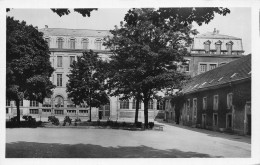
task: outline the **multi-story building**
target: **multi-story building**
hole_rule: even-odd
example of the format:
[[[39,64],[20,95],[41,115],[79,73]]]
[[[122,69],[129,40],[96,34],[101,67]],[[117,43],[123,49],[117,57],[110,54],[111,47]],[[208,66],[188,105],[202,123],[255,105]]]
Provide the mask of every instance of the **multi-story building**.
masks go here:
[[[185,99],[182,111],[181,112],[181,120],[184,125],[194,126],[208,129],[224,131],[230,131],[242,134],[251,134],[251,54],[240,58],[225,65],[201,74],[194,77],[184,86],[183,91],[185,95]]]
[[[46,98],[42,104],[32,100],[23,100],[21,103],[21,115],[31,115],[35,117],[40,117],[42,118],[53,115],[62,117],[66,116],[77,117],[87,120],[89,117],[89,108],[86,104],[76,105],[68,98],[66,91],[66,84],[68,81],[67,75],[70,74],[70,66],[73,61],[77,60],[77,56],[81,56],[82,52],[92,50],[98,53],[99,57],[104,60],[108,60],[111,53],[110,50],[103,46],[103,38],[112,34],[107,30],[72,29],[56,28],[50,28],[46,27],[38,30],[44,33],[44,38],[48,43],[50,50],[50,61],[52,66],[55,70],[50,79],[56,87],[53,91],[53,94],[51,98]],[[126,101],[120,101],[118,97],[108,97],[110,103],[99,108],[92,108],[92,119],[95,120],[99,119],[124,120],[134,120],[135,112],[135,100],[131,99]],[[151,100],[149,104],[149,120],[152,122],[157,114],[157,109],[159,110],[163,108],[160,103],[155,100]],[[6,112],[9,117],[16,115],[16,109],[14,101],[7,101],[7,105]],[[144,115],[143,113],[144,105],[140,102],[139,120],[142,121]]]
[[[180,64],[180,69],[185,72],[192,77],[208,71],[228,63],[234,60],[236,60],[242,57],[244,52],[243,48],[242,39],[236,37],[220,34],[218,30],[214,29],[214,31],[199,35],[195,36],[192,43],[190,47],[190,56],[186,56],[184,57],[187,61],[181,65]],[[171,105],[167,105],[166,112],[166,119],[169,121],[175,121],[174,109]],[[170,101],[165,103],[170,104]]]

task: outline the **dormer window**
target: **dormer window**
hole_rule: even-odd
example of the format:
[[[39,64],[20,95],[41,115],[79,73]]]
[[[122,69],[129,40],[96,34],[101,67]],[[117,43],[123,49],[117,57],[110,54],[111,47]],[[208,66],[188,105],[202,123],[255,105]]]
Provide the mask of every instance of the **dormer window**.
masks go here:
[[[216,54],[221,54],[221,46],[222,42],[220,40],[216,42],[215,45],[216,50]]]
[[[230,41],[226,43],[227,53],[228,54],[232,54],[232,51],[233,43],[234,42]]]
[[[57,41],[58,48],[61,49],[63,48],[63,42],[64,42],[63,38],[58,38]]]
[[[88,49],[89,41],[88,39],[82,39],[82,47],[84,50]]]
[[[205,43],[204,41],[204,45],[205,53],[208,54],[210,53],[210,45],[211,43],[208,39]]]
[[[102,39],[96,39],[95,42],[95,49],[97,50],[101,50]]]
[[[70,39],[69,41],[70,45],[70,49],[75,49],[75,45],[76,41],[75,39]]]

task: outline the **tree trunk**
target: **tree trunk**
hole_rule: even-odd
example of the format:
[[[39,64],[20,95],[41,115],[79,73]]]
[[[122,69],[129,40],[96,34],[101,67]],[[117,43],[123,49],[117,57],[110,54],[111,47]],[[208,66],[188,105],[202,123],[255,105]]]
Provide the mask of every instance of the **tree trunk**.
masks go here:
[[[90,106],[90,110],[89,108],[90,111],[89,116],[90,114],[89,119],[90,123],[91,121],[91,104]]]
[[[145,128],[148,129],[148,107],[149,99],[144,99],[144,117],[145,121],[144,119],[145,123],[143,124],[145,124]]]
[[[19,103],[20,105],[20,100],[16,100],[15,103],[16,101],[17,113],[17,123],[19,127],[20,125],[20,107]]]
[[[139,103],[140,101],[138,96],[136,99],[136,105],[135,118],[135,124],[137,124],[138,120],[139,107]]]

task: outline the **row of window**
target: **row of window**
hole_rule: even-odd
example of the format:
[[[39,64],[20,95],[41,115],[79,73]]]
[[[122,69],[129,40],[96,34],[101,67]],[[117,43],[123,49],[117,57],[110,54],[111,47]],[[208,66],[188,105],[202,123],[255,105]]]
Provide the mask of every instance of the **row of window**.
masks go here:
[[[198,69],[199,73],[202,73],[213,69],[217,67],[218,66],[217,63],[200,62],[199,62]],[[184,61],[181,66],[183,71],[185,72],[189,72],[190,70],[190,62],[188,59],[185,63]],[[218,65],[221,66],[227,63],[225,62],[223,62]]]
[[[120,109],[130,109],[129,106],[130,108],[129,100],[123,100],[121,101],[120,102]],[[165,102],[157,101],[157,110],[165,110]],[[148,109],[153,109],[153,100],[150,100],[148,103]],[[133,100],[132,105],[132,109],[136,109],[136,100]],[[141,109],[141,102],[139,102],[139,109]]]
[[[220,40],[215,43],[215,48],[216,54],[221,54],[221,47],[222,43]],[[230,41],[226,43],[226,50],[228,54],[231,54],[232,53],[232,49],[233,43],[234,42]],[[205,53],[210,53],[210,47],[211,43],[208,39],[208,41],[204,42],[204,45]]]
[[[29,112],[31,114],[39,114],[39,110],[37,109],[30,109]],[[54,110],[54,114],[60,114],[58,115],[63,114],[64,114],[64,110]],[[79,110],[79,114],[87,114],[88,112],[88,110]],[[67,113],[70,114],[76,114],[76,110],[67,110]],[[51,109],[43,109],[42,112],[45,113],[51,113]]]
[[[218,110],[219,108],[219,97],[218,95],[214,95],[213,98],[213,110]],[[233,103],[232,104],[233,99],[233,95],[232,93],[228,93],[227,96],[227,109],[230,109],[232,107]],[[207,110],[208,100],[207,102],[207,97],[203,97],[202,102],[202,110]],[[197,111],[197,98],[194,98],[193,101],[193,110]],[[188,113],[190,109],[190,99],[188,99],[186,103],[186,109]]]
[[[57,67],[63,67],[63,57],[61,56],[57,56]],[[75,60],[75,56],[71,56],[69,57],[70,59],[70,64],[69,62],[70,66],[71,66]]]
[[[89,49],[89,40],[85,38],[86,39],[82,39],[81,42],[81,48],[85,50],[88,49]],[[64,40],[63,38],[59,38],[56,40],[58,49],[63,49],[64,47]],[[95,49],[100,50],[101,50],[102,43],[102,39],[96,39],[94,42],[95,45]],[[69,40],[69,49],[75,49],[76,43],[76,39],[72,38],[70,39]],[[49,39],[51,38],[45,38],[45,42],[46,40],[49,47],[50,47],[51,40]]]

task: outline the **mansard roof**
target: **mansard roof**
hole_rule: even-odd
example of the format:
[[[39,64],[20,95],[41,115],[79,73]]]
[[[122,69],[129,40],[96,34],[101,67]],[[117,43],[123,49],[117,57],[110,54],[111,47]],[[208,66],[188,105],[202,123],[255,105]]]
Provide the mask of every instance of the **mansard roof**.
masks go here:
[[[42,28],[44,29],[39,29],[39,31],[43,32],[45,36],[63,36],[80,37],[104,37],[112,34],[108,31],[110,30],[100,30],[82,29],[75,29],[57,28]]]
[[[194,38],[200,38],[215,39],[221,39],[236,40],[241,40],[241,38],[233,37],[234,36],[225,35],[213,32],[208,32],[200,35],[198,35]]]
[[[187,94],[188,93],[192,93],[200,91],[214,88],[218,88],[222,86],[228,85],[231,83],[239,82],[243,80],[247,80],[250,79],[251,81],[251,55],[246,55],[248,56],[243,56],[240,58],[229,63],[211,70],[207,72],[201,74],[194,77],[188,82],[183,86],[183,88],[182,92]]]

